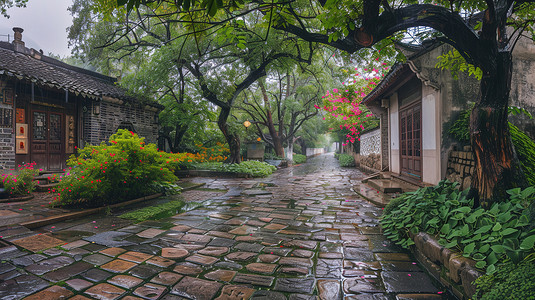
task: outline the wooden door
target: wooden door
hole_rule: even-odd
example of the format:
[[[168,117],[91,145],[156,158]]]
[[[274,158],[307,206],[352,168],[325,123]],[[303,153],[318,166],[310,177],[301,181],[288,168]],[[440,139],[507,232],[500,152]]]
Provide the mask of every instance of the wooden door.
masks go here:
[[[421,181],[422,177],[421,138],[421,102],[417,100],[417,103],[409,105],[400,110],[400,140],[401,170],[402,174]]]
[[[63,168],[65,153],[63,145],[64,121],[63,113],[46,111],[44,110],[33,110],[31,115],[32,119],[31,144],[30,149],[31,160],[37,163],[35,167],[49,171],[58,171]]]

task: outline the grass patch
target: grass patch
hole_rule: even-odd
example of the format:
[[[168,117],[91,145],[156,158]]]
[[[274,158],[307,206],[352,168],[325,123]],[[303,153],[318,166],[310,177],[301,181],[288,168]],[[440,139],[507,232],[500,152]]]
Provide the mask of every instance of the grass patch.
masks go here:
[[[120,218],[132,220],[137,223],[148,220],[155,220],[164,218],[169,217],[175,215],[181,211],[185,204],[183,201],[178,201],[174,200],[160,205],[147,207],[120,215]]]

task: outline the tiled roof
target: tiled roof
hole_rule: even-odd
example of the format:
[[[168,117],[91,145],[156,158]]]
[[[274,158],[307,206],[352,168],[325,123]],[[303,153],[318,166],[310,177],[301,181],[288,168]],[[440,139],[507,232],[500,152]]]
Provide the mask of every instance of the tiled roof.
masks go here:
[[[96,99],[106,96],[123,100],[140,102],[138,97],[133,97],[127,94],[126,90],[116,84],[117,80],[113,78],[88,70],[69,65],[60,61],[41,54],[32,49],[28,50],[24,53],[14,51],[12,44],[5,42],[0,42],[0,73],[21,80],[28,80],[35,83],[69,91],[76,94]],[[142,103],[160,108],[159,104],[143,99]]]

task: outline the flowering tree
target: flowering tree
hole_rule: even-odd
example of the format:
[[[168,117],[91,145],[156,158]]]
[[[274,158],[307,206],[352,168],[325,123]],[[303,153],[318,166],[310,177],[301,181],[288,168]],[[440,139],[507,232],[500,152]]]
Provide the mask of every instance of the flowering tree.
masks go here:
[[[367,67],[356,67],[354,73],[347,70],[342,71],[347,74],[346,81],[342,82],[342,87],[328,91],[323,97],[323,106],[314,106],[319,110],[324,110],[323,119],[329,123],[329,129],[343,136],[345,140],[344,145],[352,144],[356,141],[360,141],[360,134],[366,130],[378,126],[378,119],[361,103],[365,96],[374,88],[384,75],[389,68],[386,62],[381,63],[375,62]]]

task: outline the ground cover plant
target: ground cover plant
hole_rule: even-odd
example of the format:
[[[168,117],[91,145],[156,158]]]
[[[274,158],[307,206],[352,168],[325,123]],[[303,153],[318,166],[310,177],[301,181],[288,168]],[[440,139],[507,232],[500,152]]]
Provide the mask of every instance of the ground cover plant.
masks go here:
[[[132,220],[137,223],[142,221],[159,219],[172,216],[178,214],[185,204],[183,201],[174,200],[169,202],[158,205],[147,207],[133,211],[122,214],[120,218]]]
[[[220,162],[188,163],[188,169],[207,170],[225,172],[246,174],[252,177],[266,177],[270,175],[277,169],[275,166],[262,162],[250,160],[251,161],[244,161],[239,164],[224,164]]]
[[[337,158],[339,161],[341,167],[353,167],[355,166],[355,162],[353,157],[352,155],[344,154],[339,154]]]
[[[519,188],[508,190],[509,199],[493,204],[488,211],[480,207],[473,208],[473,199],[467,198],[468,190],[462,191],[457,190],[458,183],[453,183],[446,181],[441,181],[437,186],[424,188],[404,194],[388,205],[382,218],[381,224],[387,237],[403,247],[407,248],[415,243],[409,238],[409,232],[416,233],[422,231],[437,236],[441,245],[458,251],[466,257],[470,257],[476,261],[476,267],[490,274],[496,271],[497,264],[509,260],[517,263],[534,252],[535,236],[535,230],[530,228],[529,217],[529,205],[535,198],[535,186],[523,190]]]
[[[293,157],[293,162],[296,164],[301,164],[306,162],[307,160],[307,159],[306,155],[298,154],[294,154]]]
[[[517,299],[535,299],[535,281],[532,279],[535,278],[535,264],[532,259],[528,259],[516,264],[509,262],[500,265],[498,270],[492,274],[482,276],[475,281],[476,288],[476,293],[473,297],[474,300]]]
[[[70,205],[79,204],[85,206],[95,206],[114,203],[128,200],[158,191],[163,188],[161,183],[170,182],[175,182],[177,179],[174,172],[182,162],[199,159],[199,155],[189,154],[171,154],[158,151],[155,144],[145,144],[144,139],[132,132],[122,129],[109,138],[109,144],[103,143],[97,146],[87,146],[80,150],[67,161],[68,169],[67,176],[63,177],[58,186],[50,191],[55,194],[53,205]]]
[[[31,194],[35,189],[37,182],[33,180],[39,173],[38,169],[34,169],[35,163],[29,163],[27,164],[18,166],[18,171],[13,170],[11,173],[5,174],[0,175],[1,182],[0,183],[0,188],[4,188],[7,195],[13,197]]]

